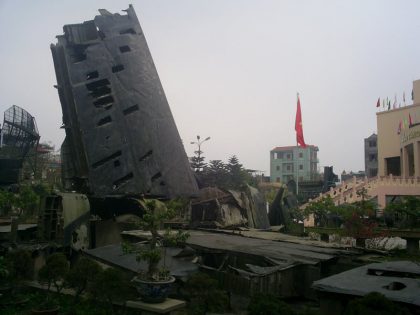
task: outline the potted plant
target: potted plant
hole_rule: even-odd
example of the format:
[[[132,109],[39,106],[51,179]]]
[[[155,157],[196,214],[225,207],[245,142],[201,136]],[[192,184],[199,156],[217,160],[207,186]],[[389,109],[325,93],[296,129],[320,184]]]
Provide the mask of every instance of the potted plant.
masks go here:
[[[141,296],[142,301],[149,303],[159,303],[164,301],[168,295],[171,284],[176,280],[164,266],[159,269],[159,263],[164,255],[166,254],[163,245],[176,245],[184,242],[189,237],[188,233],[179,231],[175,235],[168,231],[162,235],[159,233],[159,229],[162,228],[164,221],[169,220],[174,217],[175,213],[174,209],[168,207],[161,201],[154,199],[146,199],[140,200],[140,204],[144,212],[142,218],[138,222],[138,226],[145,231],[149,231],[151,235],[148,244],[138,247],[134,247],[128,243],[123,244],[123,252],[128,253],[134,253],[138,262],[145,261],[147,264],[147,270],[139,270],[138,275],[132,280]]]
[[[47,287],[47,293],[44,302],[32,310],[32,314],[54,315],[58,313],[59,309],[59,305],[52,299],[51,294],[51,289],[53,285],[58,293],[60,293],[63,287],[65,277],[69,270],[69,264],[66,257],[63,253],[54,253],[47,258],[46,263],[39,271],[38,277],[39,277],[38,281],[42,284],[45,284]]]

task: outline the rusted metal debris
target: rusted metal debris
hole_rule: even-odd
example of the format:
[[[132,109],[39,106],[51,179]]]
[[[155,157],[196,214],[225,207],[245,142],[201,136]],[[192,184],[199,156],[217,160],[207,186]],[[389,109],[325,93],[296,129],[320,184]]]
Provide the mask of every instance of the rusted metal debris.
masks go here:
[[[236,191],[230,190],[226,191],[213,187],[204,188],[200,190],[199,197],[192,202],[191,224],[195,227],[216,227],[220,228],[237,227],[243,226],[252,228],[265,229],[270,228],[266,208],[265,201],[262,195],[255,188],[248,186],[245,191]]]

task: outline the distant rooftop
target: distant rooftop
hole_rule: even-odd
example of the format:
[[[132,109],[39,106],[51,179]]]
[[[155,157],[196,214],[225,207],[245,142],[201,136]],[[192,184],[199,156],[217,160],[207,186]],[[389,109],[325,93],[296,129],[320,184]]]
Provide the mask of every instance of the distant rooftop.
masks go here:
[[[294,149],[300,147],[298,148],[303,148],[300,146],[283,146],[279,147],[276,147],[270,151],[281,151]],[[306,148],[314,148],[318,149],[318,147],[314,145],[308,145],[310,144],[306,145]]]

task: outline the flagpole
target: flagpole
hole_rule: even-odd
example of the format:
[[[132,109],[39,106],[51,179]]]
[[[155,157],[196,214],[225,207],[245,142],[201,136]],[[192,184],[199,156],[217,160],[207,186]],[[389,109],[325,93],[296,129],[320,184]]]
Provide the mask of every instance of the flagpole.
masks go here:
[[[0,148],[4,147],[3,146],[3,132],[1,127],[1,123],[0,126]]]
[[[299,192],[298,183],[298,166],[296,157],[294,157],[295,164],[294,162],[295,165],[296,163],[296,198],[298,198],[298,190]],[[297,136],[296,138],[296,146],[298,150],[298,145]],[[297,91],[297,103],[299,100],[299,94]],[[297,150],[296,151],[297,153]]]
[[[296,172],[296,198],[298,195],[299,190],[298,185],[299,178],[298,175],[298,165],[296,157],[295,156]],[[296,153],[298,150],[298,142],[296,145],[297,148]]]

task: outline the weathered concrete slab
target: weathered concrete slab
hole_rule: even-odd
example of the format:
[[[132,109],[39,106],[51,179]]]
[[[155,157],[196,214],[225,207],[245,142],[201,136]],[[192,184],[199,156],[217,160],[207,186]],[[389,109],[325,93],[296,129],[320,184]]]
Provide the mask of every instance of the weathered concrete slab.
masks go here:
[[[313,265],[324,261],[328,261],[340,255],[348,255],[357,254],[357,252],[326,247],[321,247],[296,243],[280,242],[264,239],[253,238],[230,234],[214,233],[203,231],[189,231],[190,237],[186,242],[191,247],[199,249],[226,251],[241,253],[247,255],[255,255],[269,258],[270,259],[280,261],[288,265],[295,264],[309,264]],[[148,238],[148,232],[138,231],[124,231],[122,235],[136,236],[143,239]],[[239,233],[237,230],[233,233]],[[242,230],[240,233],[244,233]]]
[[[121,244],[115,244],[84,251],[83,253],[92,258],[106,264],[122,268],[134,273],[136,273],[140,270],[147,270],[147,266],[146,262],[142,261],[138,263],[135,258],[135,254],[123,254]],[[177,258],[175,257],[183,250],[179,248],[166,248],[165,257],[160,262],[159,268],[164,266],[169,269],[172,275],[178,278],[185,279],[192,273],[198,270],[198,266],[187,259]]]
[[[37,224],[19,224],[18,227],[18,231],[25,231],[29,229],[32,229],[37,227]],[[8,225],[4,226],[0,226],[0,233],[10,233],[11,231],[11,225]]]
[[[185,301],[175,299],[167,298],[164,302],[155,304],[145,303],[141,301],[128,301],[126,302],[126,306],[130,308],[134,308],[146,311],[151,313],[152,314],[168,314],[172,311],[183,308],[187,305]]]
[[[187,241],[188,245],[194,247],[198,247],[237,252],[247,254],[257,255],[279,260],[307,264],[316,264],[322,261],[327,261],[336,257],[339,253],[339,251],[323,248],[319,248],[298,244],[290,244],[252,238],[245,238],[240,236],[193,231],[190,237]]]
[[[420,306],[420,281],[419,277],[420,273],[420,265],[414,262],[406,261],[395,261],[397,262],[376,263],[367,265],[357,268],[329,277],[314,282],[312,287],[317,291],[356,296],[363,296],[371,292],[378,292],[384,295],[388,298],[394,301]]]

